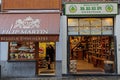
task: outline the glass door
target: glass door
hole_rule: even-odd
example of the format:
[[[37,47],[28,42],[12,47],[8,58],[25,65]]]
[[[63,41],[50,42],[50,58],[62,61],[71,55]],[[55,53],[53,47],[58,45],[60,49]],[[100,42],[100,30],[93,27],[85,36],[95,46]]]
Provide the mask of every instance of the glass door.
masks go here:
[[[40,75],[55,75],[55,62],[56,64],[55,55],[55,42],[39,42],[38,45],[39,43],[38,49],[37,64],[37,74]]]

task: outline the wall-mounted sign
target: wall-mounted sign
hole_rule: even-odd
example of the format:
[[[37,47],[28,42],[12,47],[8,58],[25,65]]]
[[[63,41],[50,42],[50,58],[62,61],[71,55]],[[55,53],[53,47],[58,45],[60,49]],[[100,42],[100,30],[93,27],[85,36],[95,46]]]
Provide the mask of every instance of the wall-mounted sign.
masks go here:
[[[99,14],[97,15],[104,14],[102,15],[109,14],[111,15],[112,14],[116,15],[114,14],[118,14],[118,4],[116,3],[83,3],[79,4],[67,3],[65,6],[65,14],[68,15],[94,15]]]
[[[60,15],[58,14],[0,14],[0,34],[59,34],[60,19]]]
[[[7,41],[40,41],[49,42],[47,41],[51,42],[50,41],[54,42],[59,41],[59,35],[0,35],[0,41],[4,41],[2,42]]]

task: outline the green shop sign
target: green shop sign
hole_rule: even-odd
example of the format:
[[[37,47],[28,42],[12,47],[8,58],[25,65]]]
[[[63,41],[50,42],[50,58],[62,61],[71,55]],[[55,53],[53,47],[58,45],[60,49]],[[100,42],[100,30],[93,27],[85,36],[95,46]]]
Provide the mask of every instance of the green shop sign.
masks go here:
[[[99,14],[97,15],[104,14],[102,15],[107,14],[115,14],[113,15],[118,14],[118,4],[116,3],[83,3],[79,4],[67,3],[65,6],[65,14],[68,15],[92,15],[96,14],[94,15]]]

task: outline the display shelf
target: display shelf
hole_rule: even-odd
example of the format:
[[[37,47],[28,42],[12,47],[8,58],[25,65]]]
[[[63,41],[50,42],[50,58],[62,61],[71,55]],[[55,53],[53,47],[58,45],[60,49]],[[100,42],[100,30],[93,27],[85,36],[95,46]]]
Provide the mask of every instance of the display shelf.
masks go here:
[[[11,61],[11,60],[14,61],[12,60],[17,61],[28,61],[26,60],[30,61],[28,60],[34,60],[35,58],[35,43],[33,42],[10,42],[9,45],[9,56],[8,60]]]

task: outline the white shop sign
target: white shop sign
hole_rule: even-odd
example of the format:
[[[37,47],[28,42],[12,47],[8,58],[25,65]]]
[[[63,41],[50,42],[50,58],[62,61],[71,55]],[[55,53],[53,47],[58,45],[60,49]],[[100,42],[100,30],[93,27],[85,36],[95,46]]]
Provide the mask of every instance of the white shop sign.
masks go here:
[[[77,4],[70,3],[66,3],[65,8],[65,14],[68,15],[97,15],[104,14],[102,15],[107,14],[111,14],[109,15],[113,14],[116,15],[114,14],[118,14],[118,4],[116,3],[80,3],[82,4],[75,3]]]

